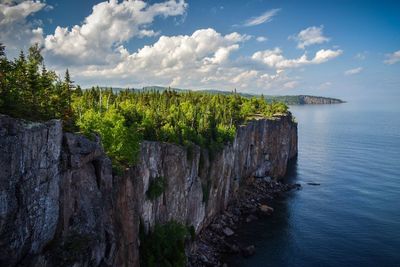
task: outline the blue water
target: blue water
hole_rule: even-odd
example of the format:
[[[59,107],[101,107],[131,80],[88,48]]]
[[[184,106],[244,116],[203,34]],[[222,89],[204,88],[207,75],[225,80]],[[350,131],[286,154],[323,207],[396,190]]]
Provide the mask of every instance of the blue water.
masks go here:
[[[261,219],[243,226],[238,232],[242,243],[256,245],[256,254],[247,260],[238,255],[230,259],[229,266],[369,266],[400,266],[400,112],[398,108],[371,108],[371,106],[356,106],[349,103],[336,105],[296,106],[291,109],[299,124],[299,150],[298,159],[291,166],[286,180],[302,184],[302,190],[293,192],[275,202],[275,213],[270,217]],[[320,187],[307,185],[307,182],[321,183]]]

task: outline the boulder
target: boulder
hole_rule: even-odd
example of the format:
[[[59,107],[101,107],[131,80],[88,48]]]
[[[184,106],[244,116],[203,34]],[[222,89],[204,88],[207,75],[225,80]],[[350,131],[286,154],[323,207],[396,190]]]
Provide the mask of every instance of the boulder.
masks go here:
[[[224,235],[228,237],[232,236],[233,234],[234,236],[234,231],[228,227],[225,227],[223,230]]]
[[[273,212],[274,210],[273,208],[267,205],[264,204],[259,206],[259,210],[264,213],[269,214]]]

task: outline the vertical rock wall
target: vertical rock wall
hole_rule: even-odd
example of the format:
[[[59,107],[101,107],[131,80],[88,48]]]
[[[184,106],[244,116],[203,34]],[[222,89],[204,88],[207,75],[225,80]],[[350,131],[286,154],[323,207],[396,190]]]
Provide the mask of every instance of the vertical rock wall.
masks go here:
[[[30,124],[4,116],[0,117],[0,265],[11,266],[22,264],[29,266],[139,266],[139,226],[142,221],[145,230],[151,229],[155,224],[175,220],[195,227],[198,232],[217,214],[225,209],[230,199],[235,197],[242,182],[251,182],[251,178],[268,176],[279,177],[285,174],[288,160],[297,154],[297,125],[290,116],[254,120],[239,128],[233,143],[225,146],[223,150],[212,154],[196,146],[189,150],[174,144],[144,141],[141,146],[139,161],[135,167],[124,171],[123,175],[113,177],[111,163],[97,142],[90,141],[81,136],[67,133],[63,136],[60,121],[53,121],[43,124]],[[164,191],[157,199],[149,200],[146,194],[150,184],[156,177],[163,177],[167,183]]]
[[[0,115],[0,266],[12,266],[23,260],[30,261],[28,256],[40,253],[43,249],[53,238],[57,228],[59,209],[59,186],[61,179],[59,163],[60,159],[62,133],[60,121],[51,121],[45,124],[27,123],[13,119],[7,116]]]

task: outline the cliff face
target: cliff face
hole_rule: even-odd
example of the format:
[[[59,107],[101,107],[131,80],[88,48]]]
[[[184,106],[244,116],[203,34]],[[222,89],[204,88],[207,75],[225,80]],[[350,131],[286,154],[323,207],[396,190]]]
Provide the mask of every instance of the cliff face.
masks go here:
[[[304,95],[300,95],[299,98],[299,104],[335,104],[344,103],[344,101],[340,100],[340,99],[324,97],[312,96]]]
[[[238,129],[235,141],[219,152],[212,154],[196,146],[188,150],[180,146],[166,143],[143,141],[137,165],[118,176],[113,176],[111,164],[98,143],[77,135],[62,132],[60,121],[53,121],[43,124],[29,124],[4,116],[0,117],[0,266],[23,264],[31,266],[139,266],[139,225],[141,220],[146,231],[156,224],[175,220],[195,227],[198,232],[217,214],[225,209],[230,199],[235,197],[242,182],[250,182],[253,177],[273,176],[278,177],[285,175],[288,160],[297,154],[297,126],[288,115],[269,120],[263,119],[251,121]],[[164,177],[167,185],[162,195],[153,200],[148,199],[146,193],[151,182],[158,177]]]
[[[0,248],[0,266],[14,265],[23,259],[27,255],[40,254],[45,245],[52,240],[57,227],[59,210],[59,186],[61,179],[59,164],[61,149],[61,140],[62,136],[61,125],[59,121],[51,121],[45,124],[26,124],[15,120],[9,117],[0,115]]]

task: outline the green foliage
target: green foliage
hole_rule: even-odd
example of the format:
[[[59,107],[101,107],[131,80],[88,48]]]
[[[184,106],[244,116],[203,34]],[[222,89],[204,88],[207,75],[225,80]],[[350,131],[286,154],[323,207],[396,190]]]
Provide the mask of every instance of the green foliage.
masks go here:
[[[165,178],[160,176],[155,178],[150,182],[149,187],[146,193],[147,197],[151,200],[155,200],[157,198],[162,195],[163,191],[164,192],[167,185],[166,179]]]
[[[85,111],[77,122],[80,129],[85,135],[89,136],[93,134],[93,132],[100,135],[103,147],[112,160],[123,165],[130,165],[135,162],[139,151],[139,143],[142,138],[136,124],[127,125],[125,117],[113,107],[111,107],[103,112],[102,112],[91,109]]]
[[[202,183],[202,190],[203,196],[202,201],[207,204],[208,202],[210,192],[211,188],[211,181],[207,181],[206,183]]]
[[[156,88],[149,88],[145,90],[120,90],[117,94],[110,88],[94,88],[83,90],[72,81],[68,70],[66,70],[64,80],[59,79],[54,71],[47,70],[40,52],[40,47],[36,44],[29,49],[27,58],[21,50],[19,57],[13,60],[7,60],[4,46],[0,44],[0,113],[31,120],[46,120],[54,118],[59,118],[63,120],[64,129],[71,131],[80,131],[91,138],[95,134],[100,136],[104,149],[113,161],[113,165],[120,169],[127,165],[133,165],[137,160],[141,141],[146,140],[170,142],[186,146],[188,150],[188,161],[193,155],[191,146],[194,144],[207,149],[211,158],[227,144],[233,141],[238,126],[253,117],[269,117],[278,114],[287,113],[287,107],[284,103],[273,102],[268,105],[263,96],[259,97],[246,98],[234,92],[227,94],[219,94],[203,92],[163,90]]]
[[[49,248],[54,250],[52,254],[54,263],[58,266],[70,266],[80,259],[90,257],[91,247],[96,241],[92,236],[88,235],[84,235],[74,232],[70,233],[51,248]]]
[[[59,79],[54,71],[50,71],[46,69],[41,52],[41,48],[36,44],[30,47],[27,58],[22,50],[19,57],[13,60],[7,59],[4,46],[0,44],[0,113],[7,114],[15,117],[33,120],[46,120],[56,118],[61,118],[68,129],[72,129],[74,120],[71,105],[71,98],[74,93],[72,89],[74,88],[67,71],[68,76],[63,82]]]
[[[72,97],[72,107],[77,118],[77,124],[83,133],[88,134],[95,132],[100,135],[105,149],[111,158],[123,164],[134,164],[139,150],[140,140],[164,141],[186,146],[188,151],[187,156],[190,161],[192,154],[191,145],[196,144],[209,150],[211,156],[218,152],[226,144],[233,141],[237,126],[256,114],[263,116],[273,116],[274,114],[287,112],[287,107],[281,103],[267,104],[263,98],[245,98],[236,94],[224,95],[190,92],[178,92],[167,90],[162,92],[156,91],[144,91],[122,90],[115,94],[110,88],[104,89],[92,88]]]
[[[187,228],[190,235],[192,241],[194,241],[196,237],[195,227],[192,225],[191,226],[187,226],[189,227]]]
[[[300,96],[296,95],[291,96],[289,95],[287,96],[269,96],[265,97],[266,101],[270,103],[277,102],[277,101],[285,103],[289,105],[295,105],[302,104]]]
[[[162,267],[183,267],[186,265],[185,242],[191,235],[190,230],[186,226],[174,221],[171,221],[163,225],[155,224],[154,230],[145,236],[142,229],[140,250],[141,266],[153,267],[157,266]]]

